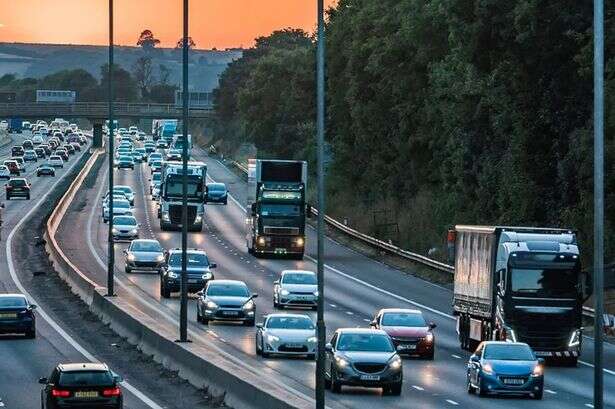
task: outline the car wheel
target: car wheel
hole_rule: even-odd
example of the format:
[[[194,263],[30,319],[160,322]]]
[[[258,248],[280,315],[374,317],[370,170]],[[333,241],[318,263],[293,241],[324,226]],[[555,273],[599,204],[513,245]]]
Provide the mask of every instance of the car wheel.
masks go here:
[[[469,377],[468,376],[467,387],[467,393],[470,394],[474,394],[476,390],[471,384]]]
[[[25,337],[28,339],[35,339],[36,337],[36,329],[34,326],[33,328],[29,330],[25,333]]]
[[[197,322],[201,323],[202,321],[202,317],[200,311],[200,309],[197,305],[196,312],[196,316]]]
[[[255,337],[255,353],[257,356],[261,355],[262,351],[260,345],[257,340],[257,337]]]
[[[125,269],[125,273],[130,274],[132,271],[130,267],[126,266]]]
[[[401,395],[402,387],[402,382],[399,382],[399,383],[392,385],[387,388],[390,395],[395,396],[399,396]]]
[[[164,298],[170,298],[170,291],[165,285],[161,283],[161,296]]]
[[[330,381],[331,391],[336,394],[341,393],[341,385],[339,381],[337,380],[337,376],[335,370],[334,371],[332,367],[331,372],[331,379]]]
[[[275,297],[273,299],[273,305],[274,309],[279,309],[280,307],[279,303],[277,303]]]
[[[254,327],[255,325],[255,319],[250,319],[252,320],[248,320],[244,321],[244,326],[249,326]]]
[[[541,400],[543,397],[543,389],[540,390],[540,391],[533,394],[533,398],[536,400]]]
[[[261,341],[261,354],[263,358],[268,358],[270,357],[270,353],[265,351],[264,345],[264,341]]]
[[[477,393],[480,397],[484,397],[486,396],[486,392],[482,386],[482,380],[479,375],[477,382],[477,387],[476,389]]]

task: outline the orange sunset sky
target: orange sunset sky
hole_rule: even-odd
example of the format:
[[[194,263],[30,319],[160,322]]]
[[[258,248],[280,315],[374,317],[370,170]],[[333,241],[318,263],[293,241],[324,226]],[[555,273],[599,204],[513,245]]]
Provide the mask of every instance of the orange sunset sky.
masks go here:
[[[286,27],[297,27],[313,33],[316,23],[316,0],[190,0],[190,34],[199,48],[251,46],[255,37],[268,34],[274,30]],[[0,42],[24,42],[70,44],[89,44],[106,45],[108,40],[108,0],[0,0]],[[114,0],[115,44],[135,45],[140,32],[148,27],[165,47],[174,46],[182,34],[182,0]],[[334,4],[337,0],[324,0],[327,6]]]

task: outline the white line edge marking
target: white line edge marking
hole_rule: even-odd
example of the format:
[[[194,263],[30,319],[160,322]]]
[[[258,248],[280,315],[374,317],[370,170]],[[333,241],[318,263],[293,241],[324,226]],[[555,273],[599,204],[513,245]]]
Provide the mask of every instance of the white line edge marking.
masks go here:
[[[344,277],[384,294],[415,306],[424,309],[433,313],[449,319],[455,320],[456,318],[451,315],[433,308],[398,295],[385,290],[342,272],[339,270],[325,263],[324,267]],[[228,194],[232,201],[246,214],[246,209],[230,194]],[[588,362],[581,360],[577,361],[582,365],[594,368],[594,365]],[[615,376],[615,371],[609,369],[603,368],[603,371],[608,374]],[[306,258],[314,263],[318,261],[309,255],[305,255]],[[216,160],[221,166],[229,172],[232,173],[227,167],[218,160]],[[215,181],[208,173],[208,176],[214,183]]]
[[[452,405],[456,406],[460,404],[458,403],[457,402],[450,399],[448,399],[445,401]]]
[[[550,394],[553,394],[554,395],[558,393],[554,391],[549,389],[544,389],[544,391]]]
[[[412,389],[413,388],[419,391],[424,391],[424,388],[420,386],[416,385],[412,385]]]
[[[23,294],[33,303],[38,305],[37,312],[60,336],[87,359],[92,362],[100,362],[97,358],[78,343],[53,320],[23,286],[15,271],[12,255],[12,241],[15,233],[22,225],[40,206],[61,181],[69,174],[79,161],[77,159],[59,180],[57,180],[51,187],[28,212],[25,216],[21,218],[11,231],[6,241],[6,253],[10,276],[19,290]],[[125,381],[121,384],[136,397],[152,409],[164,409],[129,383]]]

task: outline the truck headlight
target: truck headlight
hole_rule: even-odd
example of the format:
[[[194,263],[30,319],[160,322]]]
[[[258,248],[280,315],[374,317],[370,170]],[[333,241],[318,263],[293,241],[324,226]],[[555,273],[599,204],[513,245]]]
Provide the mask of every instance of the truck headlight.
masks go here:
[[[300,247],[304,246],[305,241],[303,237],[300,237],[296,238],[295,242],[298,247]]]
[[[578,346],[580,344],[581,334],[581,330],[574,330],[571,334],[568,345],[570,347]]]
[[[264,236],[261,236],[257,238],[257,244],[260,246],[265,246],[266,244],[266,240]]]

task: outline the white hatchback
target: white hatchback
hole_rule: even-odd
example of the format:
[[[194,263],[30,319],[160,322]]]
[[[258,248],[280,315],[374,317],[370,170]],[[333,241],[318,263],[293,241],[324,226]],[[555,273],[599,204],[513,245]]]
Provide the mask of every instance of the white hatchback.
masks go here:
[[[7,166],[3,165],[0,165],[0,179],[10,179],[11,177],[10,171]]]

